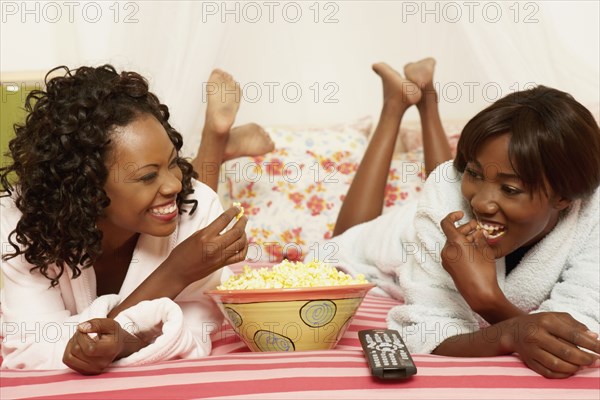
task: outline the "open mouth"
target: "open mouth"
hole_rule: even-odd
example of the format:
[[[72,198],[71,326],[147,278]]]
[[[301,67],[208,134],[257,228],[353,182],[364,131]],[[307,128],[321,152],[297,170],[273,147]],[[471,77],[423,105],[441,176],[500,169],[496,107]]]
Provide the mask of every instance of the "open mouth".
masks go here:
[[[177,206],[175,202],[165,206],[153,208],[149,209],[149,212],[157,216],[162,216],[169,215],[173,213],[177,210]]]
[[[506,227],[500,224],[496,224],[484,223],[480,221],[477,221],[477,229],[482,230],[484,235],[487,239],[494,239],[498,238],[502,236],[506,233]]]

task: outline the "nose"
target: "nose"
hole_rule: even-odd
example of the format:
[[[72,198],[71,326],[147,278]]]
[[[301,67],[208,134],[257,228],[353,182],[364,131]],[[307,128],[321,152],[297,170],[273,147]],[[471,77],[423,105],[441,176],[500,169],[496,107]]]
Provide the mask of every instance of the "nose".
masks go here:
[[[491,215],[496,213],[499,208],[493,194],[489,191],[479,191],[472,197],[470,203],[473,210],[476,214],[483,215]]]
[[[160,193],[165,197],[170,197],[179,193],[182,189],[182,179],[180,175],[172,173],[168,173],[165,178],[160,187]]]

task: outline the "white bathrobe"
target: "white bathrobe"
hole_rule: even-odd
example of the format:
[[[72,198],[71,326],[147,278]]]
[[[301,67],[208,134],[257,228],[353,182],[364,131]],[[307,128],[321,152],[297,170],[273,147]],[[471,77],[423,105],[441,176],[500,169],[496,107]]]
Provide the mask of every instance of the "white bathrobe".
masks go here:
[[[66,368],[62,361],[64,350],[78,323],[94,318],[103,318],[145,280],[167,257],[176,246],[196,231],[206,226],[221,214],[223,210],[218,197],[209,187],[194,180],[194,197],[199,203],[194,214],[185,213],[181,215],[175,232],[166,238],[141,234],[119,294],[96,297],[96,277],[92,268],[84,269],[78,278],[72,280],[70,271],[64,273],[56,287],[50,289],[50,281],[37,271],[29,272],[32,266],[21,256],[2,262],[2,273],[3,285],[1,303],[2,312],[1,331],[4,338],[2,345],[3,368],[18,369],[53,369]],[[116,361],[114,365],[140,365],[176,358],[196,358],[208,355],[211,350],[210,333],[221,325],[222,315],[209,297],[203,294],[204,290],[212,289],[220,283],[225,270],[221,270],[189,286],[173,301],[167,298],[145,301],[122,312],[115,318],[125,330],[156,331],[159,335],[153,343],[123,359]],[[7,238],[13,230],[21,214],[9,197],[0,200],[2,252],[13,252]]]
[[[403,300],[404,304],[391,309],[388,315],[388,327],[400,331],[411,353],[430,353],[446,338],[478,329],[488,324],[473,312],[457,290],[451,277],[441,265],[440,252],[447,240],[439,224],[452,211],[462,210],[466,213],[463,221],[473,218],[470,208],[463,198],[460,189],[461,174],[454,169],[450,161],[439,166],[429,177],[419,200],[390,212],[374,220],[354,227],[338,237],[321,244],[318,252],[329,257],[325,261],[336,264],[353,274],[362,273],[388,295]],[[517,267],[507,277],[505,273],[505,258],[496,261],[498,283],[508,299],[525,312],[553,311],[566,312],[595,332],[600,333],[600,281],[599,194],[597,189],[591,198],[573,203],[550,233],[525,254]]]

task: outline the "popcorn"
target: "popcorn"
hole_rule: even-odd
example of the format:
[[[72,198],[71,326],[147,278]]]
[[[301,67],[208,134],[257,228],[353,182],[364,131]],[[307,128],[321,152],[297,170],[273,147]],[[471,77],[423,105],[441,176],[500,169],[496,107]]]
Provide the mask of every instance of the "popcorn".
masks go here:
[[[236,290],[286,288],[298,288],[332,286],[338,286],[369,283],[362,274],[358,274],[355,278],[329,265],[315,260],[306,264],[299,262],[291,262],[285,259],[282,263],[275,265],[271,268],[252,269],[248,265],[244,266],[243,272],[231,277],[216,289],[220,290]]]
[[[234,206],[240,209],[240,212],[236,215],[236,219],[238,220],[243,216],[245,211],[243,207],[242,207],[240,202],[233,202],[233,206]]]

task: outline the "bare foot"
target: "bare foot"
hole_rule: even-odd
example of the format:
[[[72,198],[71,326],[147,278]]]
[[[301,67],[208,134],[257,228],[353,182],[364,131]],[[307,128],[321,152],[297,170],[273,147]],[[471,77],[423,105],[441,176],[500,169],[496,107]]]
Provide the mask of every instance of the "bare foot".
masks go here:
[[[420,101],[422,95],[421,91],[417,85],[411,81],[403,77],[395,70],[385,63],[377,63],[372,66],[372,68],[382,79],[384,102],[389,104],[393,103],[403,107],[407,107]]]
[[[436,61],[432,58],[426,58],[424,59],[413,63],[409,63],[404,66],[404,71],[406,78],[418,85],[421,90],[424,90],[429,87],[433,85],[433,77],[434,69]]]
[[[225,149],[224,154],[224,161],[233,159],[238,157],[249,156],[251,157],[260,156],[273,150],[275,146],[269,135],[260,125],[253,123],[249,123],[231,129]]]
[[[231,75],[219,69],[216,69],[212,71],[206,86],[207,90],[207,100],[206,125],[210,127],[211,132],[221,135],[228,135],[233,124],[240,105],[241,93],[240,85],[235,81]]]

